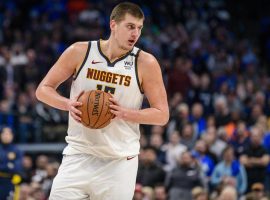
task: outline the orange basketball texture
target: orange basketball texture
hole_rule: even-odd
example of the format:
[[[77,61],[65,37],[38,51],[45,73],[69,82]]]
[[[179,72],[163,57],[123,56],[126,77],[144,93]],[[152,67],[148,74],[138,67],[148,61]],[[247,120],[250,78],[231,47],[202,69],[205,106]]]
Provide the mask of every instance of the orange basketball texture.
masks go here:
[[[97,129],[103,128],[110,124],[112,118],[114,118],[114,113],[113,115],[110,111],[110,107],[108,106],[112,103],[108,99],[112,97],[111,94],[98,90],[93,90],[85,92],[79,97],[78,101],[83,103],[83,105],[77,108],[82,112],[81,119],[81,123],[88,128]]]

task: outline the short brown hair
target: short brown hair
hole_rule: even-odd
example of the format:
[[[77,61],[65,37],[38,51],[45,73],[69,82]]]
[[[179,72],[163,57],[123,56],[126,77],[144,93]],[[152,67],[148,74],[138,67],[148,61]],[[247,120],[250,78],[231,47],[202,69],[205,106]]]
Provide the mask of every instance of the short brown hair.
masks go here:
[[[144,19],[144,14],[140,7],[137,5],[133,3],[129,2],[123,2],[114,7],[110,16],[110,20],[116,20],[114,21],[119,22],[123,20],[126,14],[129,14],[139,19]]]

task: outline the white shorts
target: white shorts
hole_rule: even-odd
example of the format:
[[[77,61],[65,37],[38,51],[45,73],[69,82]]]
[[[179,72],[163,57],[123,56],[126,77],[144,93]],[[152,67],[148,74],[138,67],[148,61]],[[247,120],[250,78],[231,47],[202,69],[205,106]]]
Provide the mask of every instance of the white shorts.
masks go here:
[[[138,155],[131,159],[126,158],[114,159],[103,159],[95,157],[91,155],[83,154],[79,154],[75,155],[64,155],[61,165],[55,178],[52,187],[49,199],[52,200],[123,200],[131,200],[134,194],[136,178],[138,166]]]

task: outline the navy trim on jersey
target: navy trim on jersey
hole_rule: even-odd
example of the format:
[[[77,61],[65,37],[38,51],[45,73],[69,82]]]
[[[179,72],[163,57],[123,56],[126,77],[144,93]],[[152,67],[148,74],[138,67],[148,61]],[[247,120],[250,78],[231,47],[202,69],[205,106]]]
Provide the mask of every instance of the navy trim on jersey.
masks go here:
[[[139,80],[138,71],[137,60],[139,56],[139,54],[141,50],[139,49],[137,52],[136,56],[135,57],[135,72],[138,86],[141,93],[141,94],[145,94],[144,93]]]
[[[91,41],[89,41],[88,44],[88,46],[85,57],[82,64],[81,65],[77,73],[75,75],[74,73],[75,77],[73,77],[73,81],[74,79],[75,81],[78,76],[86,61],[88,57],[91,46]]]
[[[102,51],[100,45],[100,40],[98,40],[97,43],[98,48],[99,52],[103,58],[107,61],[107,65],[110,67],[114,67],[115,64],[119,61],[120,61],[124,59],[132,52],[133,48],[123,56],[119,58],[112,62],[108,59],[108,58]]]

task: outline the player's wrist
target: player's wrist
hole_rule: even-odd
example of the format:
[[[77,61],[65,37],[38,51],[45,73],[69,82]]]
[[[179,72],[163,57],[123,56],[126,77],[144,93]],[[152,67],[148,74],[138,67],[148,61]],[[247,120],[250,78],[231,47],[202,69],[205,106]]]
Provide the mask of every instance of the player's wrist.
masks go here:
[[[66,99],[64,102],[64,110],[66,111],[70,111],[71,107],[71,100],[70,99]]]
[[[138,118],[139,112],[138,110],[130,109],[125,109],[124,113],[123,114],[123,119],[127,121],[137,122]]]

